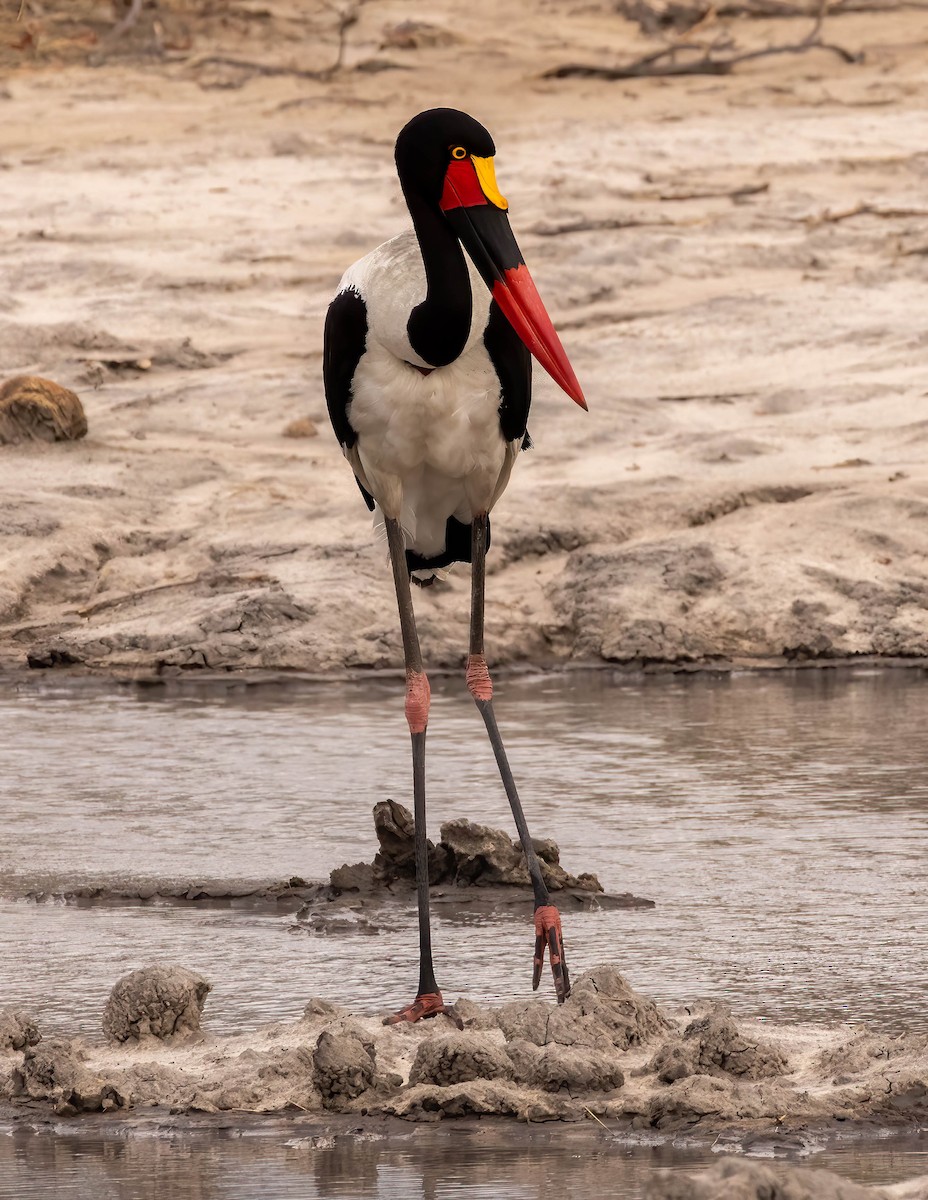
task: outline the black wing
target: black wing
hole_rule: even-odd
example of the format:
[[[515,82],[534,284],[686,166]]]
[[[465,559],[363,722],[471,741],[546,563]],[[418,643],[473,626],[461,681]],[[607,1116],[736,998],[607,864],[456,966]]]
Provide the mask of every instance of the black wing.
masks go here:
[[[501,431],[508,442],[522,437],[522,449],[528,449],[531,445],[527,424],[531,400],[531,384],[532,366],[531,355],[495,301],[491,302],[489,320],[483,336],[483,340],[499,379],[501,387],[501,401],[499,411]]]
[[[352,289],[337,293],[327,310],[324,332],[323,377],[328,413],[337,438],[342,446],[351,449],[357,440],[357,434],[349,422],[347,409],[352,397],[352,383],[355,372],[366,347],[368,328],[366,306],[360,294]],[[374,508],[374,499],[358,480],[358,484],[369,510]]]

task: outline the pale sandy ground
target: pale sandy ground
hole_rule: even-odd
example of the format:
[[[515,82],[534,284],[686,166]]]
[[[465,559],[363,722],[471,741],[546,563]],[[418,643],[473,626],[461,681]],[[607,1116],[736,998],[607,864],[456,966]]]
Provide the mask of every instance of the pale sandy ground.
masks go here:
[[[867,56],[858,66],[821,51],[748,63],[734,77],[624,82],[541,79],[542,70],[567,61],[610,63],[656,47],[606,4],[376,1],[365,4],[348,36],[345,65],[392,62],[403,70],[345,70],[325,82],[201,61],[217,47],[195,38],[182,63],[104,55],[104,65],[52,67],[20,54],[0,97],[0,377],[40,372],[81,393],[91,428],[84,443],[0,448],[0,664],[75,661],[110,671],[259,667],[333,672],[399,664],[394,600],[384,554],[327,424],[319,374],[323,311],[345,265],[406,223],[390,152],[397,129],[419,108],[445,103],[471,110],[493,130],[515,231],[587,391],[591,413],[581,413],[539,372],[531,430],[536,441],[495,514],[488,644],[498,662],[778,662],[861,655],[928,656],[928,416],[925,331],[928,20],[924,11],[840,15],[826,22],[827,37]],[[277,66],[315,69],[334,61],[331,9],[281,3],[230,4],[221,53]],[[434,665],[458,665],[466,642],[467,570],[417,597],[426,655]],[[728,23],[740,47],[798,40],[810,26],[802,20]],[[407,18],[430,21],[448,44],[381,48],[385,29]],[[283,437],[284,427],[307,416],[320,428],[311,441]],[[556,231],[606,221],[629,226]]]

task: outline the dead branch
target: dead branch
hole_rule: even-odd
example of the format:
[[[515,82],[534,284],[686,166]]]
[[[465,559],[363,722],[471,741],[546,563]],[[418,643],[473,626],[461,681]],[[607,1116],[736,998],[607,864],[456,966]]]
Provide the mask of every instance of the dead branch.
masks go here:
[[[646,35],[655,36],[668,29],[691,33],[697,28],[717,19],[746,18],[774,19],[804,17],[816,18],[821,6],[819,0],[617,0],[617,12],[637,24]],[[853,12],[885,12],[906,9],[925,10],[928,6],[927,0],[832,0],[824,6],[824,16]]]
[[[652,192],[642,191],[630,194],[630,198],[641,199],[654,199],[664,202],[674,202],[705,199],[722,199],[727,198],[735,200],[763,193],[769,190],[769,182],[753,184],[745,184],[729,189],[709,189],[693,191],[658,191]]]
[[[815,0],[814,21],[809,33],[799,42],[756,50],[719,54],[728,49],[728,44],[719,38],[709,46],[700,46],[684,41],[677,41],[621,67],[610,68],[584,64],[568,64],[554,68],[544,73],[543,78],[579,77],[611,80],[692,75],[729,75],[739,64],[767,57],[798,54],[817,49],[835,54],[848,64],[855,64],[863,60],[863,55],[857,55],[836,44],[822,40],[821,31],[830,0]],[[714,14],[716,10],[713,5],[709,11]],[[644,4],[648,0],[635,0]]]
[[[350,28],[357,23],[360,2],[350,5],[344,9],[336,9],[330,3],[325,6],[337,13],[338,19],[337,33],[338,41],[337,52],[335,62],[328,72],[329,77],[342,69],[347,42],[347,33]]]
[[[679,43],[670,46],[620,67],[600,67],[589,64],[567,64],[553,68],[543,74],[543,78],[594,78],[612,81],[638,78],[704,75],[721,76],[731,74],[736,66],[742,63],[768,57],[804,53],[814,48],[835,54],[848,64],[856,64],[862,61],[862,55],[857,55],[838,45],[816,39],[791,44],[738,53],[723,58],[713,57],[713,50]],[[698,53],[702,56],[686,61],[678,61],[677,55]]]
[[[326,2],[325,7],[337,16],[336,34],[337,44],[335,60],[329,67],[318,69],[306,69],[286,67],[218,55],[209,55],[189,61],[187,65],[196,69],[206,66],[223,66],[248,72],[252,75],[276,77],[284,76],[326,82],[343,69],[348,30],[357,23],[359,11],[365,0],[356,0],[345,9]]]
[[[141,14],[143,6],[144,0],[131,0],[131,4],[129,9],[125,15],[110,32],[110,37],[114,39],[119,38],[136,24]]]
[[[189,60],[186,65],[197,69],[207,66],[224,66],[249,72],[250,74],[274,77],[279,76],[291,76],[304,79],[323,80],[329,79],[334,71],[334,67],[315,70],[285,67],[217,55],[209,55]]]
[[[928,217],[928,209],[874,205],[867,202],[860,202],[846,209],[840,210],[829,210],[799,218],[800,222],[813,229],[824,224],[835,224],[862,215],[867,215],[885,219],[924,218]]]
[[[543,237],[551,237],[575,233],[655,226],[661,227],[674,226],[678,223],[665,218],[648,220],[632,218],[612,218],[596,219],[578,218],[574,220],[558,223],[544,222],[529,226],[526,232]]]
[[[526,232],[541,237],[552,237],[571,234],[632,228],[667,227],[677,228],[693,224],[693,221],[675,221],[665,217],[648,218],[626,217],[604,218],[591,218],[579,217],[572,220],[560,222],[539,222],[527,228]],[[730,189],[711,189],[688,191],[673,191],[645,190],[623,193],[627,199],[672,202],[702,199],[718,199],[729,198],[735,200],[744,197],[763,193],[769,190],[769,182],[746,184]]]

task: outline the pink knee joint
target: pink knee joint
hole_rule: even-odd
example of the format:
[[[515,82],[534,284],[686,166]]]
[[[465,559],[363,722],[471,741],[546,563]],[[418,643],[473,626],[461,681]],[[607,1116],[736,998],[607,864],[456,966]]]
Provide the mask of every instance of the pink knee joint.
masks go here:
[[[468,655],[466,670],[466,681],[468,689],[476,700],[487,701],[491,700],[493,692],[492,683],[484,655]]]
[[[424,733],[427,726],[430,703],[430,686],[427,677],[423,671],[408,670],[406,677],[406,689],[405,712],[411,734]]]

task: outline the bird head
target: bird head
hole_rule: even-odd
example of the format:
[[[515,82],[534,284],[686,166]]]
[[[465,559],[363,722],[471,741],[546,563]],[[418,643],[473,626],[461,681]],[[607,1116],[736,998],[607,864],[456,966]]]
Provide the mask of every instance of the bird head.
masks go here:
[[[440,108],[421,112],[404,127],[397,139],[395,157],[401,184],[411,208],[417,200],[438,211],[456,234],[504,315],[528,349],[561,388],[581,407],[587,407],[578,381],[535,286],[508,222],[508,203],[498,189],[495,172],[495,145],[488,131],[470,115],[454,109]]]

